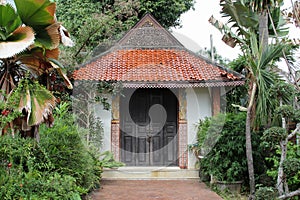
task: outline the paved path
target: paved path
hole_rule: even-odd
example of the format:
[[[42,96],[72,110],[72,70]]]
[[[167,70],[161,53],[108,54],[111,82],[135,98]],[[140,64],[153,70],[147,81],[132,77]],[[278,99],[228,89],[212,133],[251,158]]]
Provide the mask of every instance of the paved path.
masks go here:
[[[103,180],[102,183],[101,188],[91,196],[93,200],[155,200],[223,200],[218,195],[210,190],[204,183],[201,183],[197,180]]]

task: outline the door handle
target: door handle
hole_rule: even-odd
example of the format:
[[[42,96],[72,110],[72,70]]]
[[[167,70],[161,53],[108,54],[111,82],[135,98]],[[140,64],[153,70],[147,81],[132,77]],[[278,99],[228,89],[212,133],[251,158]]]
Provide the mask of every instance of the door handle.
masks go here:
[[[150,143],[152,139],[152,136],[148,135],[147,138],[147,142]]]

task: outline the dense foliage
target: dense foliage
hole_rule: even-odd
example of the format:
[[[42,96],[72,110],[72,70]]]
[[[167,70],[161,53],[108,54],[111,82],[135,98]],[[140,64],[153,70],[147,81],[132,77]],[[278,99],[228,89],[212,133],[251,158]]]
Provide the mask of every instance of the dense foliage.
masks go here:
[[[197,138],[200,154],[204,157],[200,161],[200,172],[202,176],[201,178],[206,177],[206,175],[212,175],[219,181],[247,181],[247,165],[245,157],[245,138],[244,134],[245,128],[245,117],[246,113],[240,112],[236,113],[219,114],[219,115],[201,120],[198,127]],[[253,144],[256,149],[255,153],[254,151],[257,175],[258,176],[265,173],[265,167],[259,146],[260,142],[260,134],[256,133],[253,137]]]
[[[151,13],[164,27],[179,26],[180,24],[179,18],[181,14],[193,8],[194,0],[161,0],[157,1],[141,0],[118,1],[107,0],[103,1],[91,0],[55,0],[57,3],[57,17],[68,29],[76,41],[76,45],[73,49],[67,50],[62,58],[66,64],[73,66],[82,63],[91,53],[91,51],[95,50],[97,54],[105,50],[117,40],[140,19],[147,13]]]
[[[0,149],[0,199],[76,199],[80,199],[81,189],[77,186],[75,177],[57,172],[49,158],[49,155],[42,146],[38,145],[34,140],[30,138],[26,139],[18,137],[13,138],[10,136],[2,136],[0,139],[1,144]]]
[[[0,98],[0,199],[79,199],[90,191],[99,186],[103,167],[111,167],[123,165],[114,161],[110,151],[100,156],[102,125],[98,118],[90,117],[90,126],[79,127],[75,117],[68,111],[68,104],[63,104],[55,108],[55,104],[60,101],[49,90],[61,91],[62,83],[57,90],[57,82],[64,81],[70,90],[72,86],[63,70],[63,66],[57,61],[60,52],[57,48],[61,42],[72,47],[72,42],[68,37],[68,33],[61,23],[56,21],[56,4],[49,0],[15,0],[14,8],[9,4],[0,4],[0,10],[2,14],[0,21],[0,30],[2,38],[0,42],[3,48],[0,48],[0,87],[1,91]],[[36,140],[24,137],[28,134],[20,134],[27,131],[34,134]],[[55,113],[56,122],[53,126],[53,108]],[[40,124],[46,121],[52,128]],[[57,74],[60,74],[62,79],[58,80]],[[41,135],[36,138],[39,130]],[[89,140],[82,140],[88,136]]]
[[[278,134],[274,135],[274,139],[272,139],[272,135],[270,135],[270,131],[277,133],[283,132],[282,128],[273,127],[264,132],[263,141],[261,145],[266,153],[265,156],[265,162],[267,166],[266,174],[269,176],[269,182],[264,184],[265,186],[272,187],[276,184],[276,180],[278,175],[278,170],[280,162],[281,150],[279,145],[279,139]],[[285,175],[284,179],[288,185],[291,190],[297,190],[300,186],[300,159],[299,144],[295,144],[295,143],[290,141],[287,145],[287,157],[283,164],[283,170]],[[275,190],[276,192],[276,188],[272,188]]]
[[[73,43],[68,36],[68,32],[57,20],[55,15],[56,9],[56,4],[49,0],[15,0],[8,3],[1,1],[0,8],[0,79],[0,100],[8,104],[12,102],[10,94],[20,97],[15,101],[16,106],[12,109],[7,105],[4,106],[4,111],[0,108],[6,118],[1,121],[1,134],[8,132],[8,129],[12,130],[12,134],[14,134],[14,130],[23,132],[38,139],[38,128],[41,123],[46,123],[50,125],[53,123],[52,109],[55,105],[55,96],[48,90],[53,86],[50,82],[51,75],[58,73],[68,88],[72,90],[72,85],[64,72],[63,67],[58,61],[60,43],[71,47]],[[22,111],[23,118],[13,115],[18,111]]]
[[[225,115],[221,114],[210,120],[223,119],[223,125],[218,133],[219,135],[215,144],[208,143],[205,145],[214,145],[205,157],[200,161],[201,169],[205,172],[212,175],[219,180],[224,181],[237,181],[244,180],[247,175],[247,164],[245,158],[245,139],[244,135],[245,125],[245,113],[233,114],[229,113]],[[206,138],[211,138],[211,133],[216,138],[214,131],[211,132],[212,127],[215,127],[215,123],[210,123],[206,122],[200,128],[201,132],[207,130],[206,134]]]
[[[0,199],[79,199],[82,195],[86,194],[94,188],[99,187],[99,183],[101,176],[102,163],[97,155],[87,148],[80,135],[82,130],[75,123],[73,116],[68,113],[61,110],[57,110],[56,115],[56,124],[51,128],[41,127],[41,135],[40,144],[31,138],[26,139],[18,136],[14,138],[8,135],[0,137]]]
[[[291,55],[293,46],[292,42],[286,37],[288,33],[287,23],[291,15],[284,16],[281,10],[284,0],[267,1],[247,0],[242,1],[224,0],[219,3],[222,8],[221,13],[227,21],[225,24],[216,19],[212,16],[209,21],[214,26],[223,33],[223,41],[230,46],[234,47],[238,44],[242,51],[245,58],[245,76],[248,84],[247,93],[247,99],[246,106],[236,105],[242,110],[247,111],[245,135],[246,137],[246,153],[248,168],[250,191],[249,199],[255,199],[255,176],[253,150],[252,140],[253,132],[263,126],[267,128],[271,125],[270,122],[278,103],[282,105],[283,98],[279,96],[270,96],[270,89],[275,83],[279,81],[278,68],[275,63],[284,57],[289,68],[289,74],[292,78],[292,83],[295,84],[295,88],[299,88],[296,84],[295,71],[291,70],[291,63],[287,55]],[[282,167],[282,163],[286,156],[282,153],[278,170],[277,188],[280,196],[289,192],[287,187],[283,188],[285,182]],[[283,153],[286,151],[286,141],[289,137],[279,142]],[[300,190],[296,191],[300,194]],[[231,99],[236,101],[237,99]]]

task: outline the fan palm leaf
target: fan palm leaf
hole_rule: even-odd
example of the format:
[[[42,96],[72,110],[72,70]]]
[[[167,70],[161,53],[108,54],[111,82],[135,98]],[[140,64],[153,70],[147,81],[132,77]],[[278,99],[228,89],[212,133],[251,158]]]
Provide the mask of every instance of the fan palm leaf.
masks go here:
[[[36,37],[35,44],[36,46],[48,49],[53,49],[57,48],[60,43],[66,44],[64,41],[66,34],[62,34],[67,32],[66,30],[62,33],[61,29],[65,29],[56,20],[55,13],[56,7],[55,3],[48,0],[38,0],[40,1],[32,0],[15,0],[17,11],[21,19],[24,24],[33,28],[36,34],[35,37]],[[66,46],[72,46],[71,44]]]
[[[57,48],[59,43],[53,35],[59,36],[58,27],[56,32],[53,28],[47,31],[47,28],[56,22],[55,13],[56,5],[48,0],[41,0],[37,1],[33,0],[15,0],[15,4],[19,15],[21,19],[24,24],[33,28],[36,32],[36,36],[35,45],[44,48],[48,49],[52,49]],[[51,33],[54,32],[54,34]]]
[[[56,21],[55,16],[56,4],[47,0],[15,0],[15,4],[17,9],[17,11],[23,23],[26,25],[33,27],[35,29],[40,27],[38,26],[48,26],[52,24]]]
[[[12,99],[16,99],[19,103],[18,110],[24,114],[25,114],[26,124],[22,124],[23,130],[29,127],[36,126],[48,120],[49,117],[52,116],[52,109],[54,108],[56,99],[51,92],[46,89],[45,87],[41,86],[38,82],[30,83],[30,81],[26,79],[23,79],[16,88],[8,100]]]
[[[41,123],[46,122],[51,124],[53,122],[52,115],[52,109],[55,104],[55,97],[46,89],[37,83],[33,83],[25,78],[27,73],[31,73],[30,77],[34,80],[39,80],[42,75],[48,76],[55,69],[63,78],[68,88],[72,89],[72,85],[62,68],[64,67],[57,61],[59,54],[58,47],[60,43],[71,47],[73,43],[70,38],[68,33],[62,25],[58,23],[55,16],[56,4],[49,0],[14,0],[15,4],[15,9],[8,4],[0,5],[0,89],[4,90],[7,94],[12,94],[6,99],[0,95],[1,100],[7,101],[18,98],[19,106],[19,110],[24,112],[26,117],[22,119],[22,130],[30,130],[33,126],[37,126]]]
[[[26,27],[21,27],[17,28],[5,42],[1,42],[0,45],[0,58],[7,58],[15,56],[16,54],[20,53],[25,50],[32,44],[34,43],[35,36],[33,31],[32,28],[25,26]]]
[[[49,61],[52,66],[64,80],[64,82],[68,88],[69,89],[73,89],[72,83],[71,83],[66,74],[63,70],[63,67],[57,60],[53,59],[49,59]]]
[[[12,7],[11,5],[7,4],[5,5],[0,5],[0,58],[8,58],[13,56],[23,51],[27,48],[32,44],[33,44],[35,39],[34,32],[32,28],[27,26],[21,26],[22,22],[19,16],[16,12]]]
[[[33,48],[25,53],[19,57],[19,59],[23,65],[22,66],[27,69],[33,74],[36,76],[40,76],[45,73],[49,73],[53,68],[49,62],[49,59],[58,59],[59,53],[59,49],[48,50],[44,50],[40,48]]]
[[[45,88],[37,84],[35,90],[31,91],[31,112],[29,117],[27,121],[29,126],[38,125],[42,123],[46,120],[48,119],[48,117],[52,115],[52,109],[54,108],[55,104],[55,97]]]
[[[0,41],[5,41],[7,37],[9,37],[11,33],[19,27],[22,23],[22,22],[19,16],[14,9],[10,4],[5,4],[7,5],[0,5],[0,28],[1,26],[0,33],[1,36]]]
[[[64,72],[63,69],[64,67],[57,61],[59,53],[59,49],[47,50],[43,53],[40,48],[36,48],[31,50],[28,54],[24,55],[20,58],[20,60],[24,65],[25,69],[26,68],[30,71],[37,76],[42,76],[40,75],[47,73],[48,75],[51,71],[56,70],[58,74],[62,77],[66,85],[69,89],[72,89],[73,87],[70,81],[67,76]]]

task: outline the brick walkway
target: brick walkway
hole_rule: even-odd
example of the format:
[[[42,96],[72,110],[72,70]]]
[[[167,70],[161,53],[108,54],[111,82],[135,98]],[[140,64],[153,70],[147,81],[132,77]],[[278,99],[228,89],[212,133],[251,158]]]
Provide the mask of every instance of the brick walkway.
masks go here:
[[[100,189],[92,195],[92,200],[117,200],[121,199],[128,200],[221,200],[223,199],[213,192],[203,183],[201,183],[197,180],[104,180]]]

